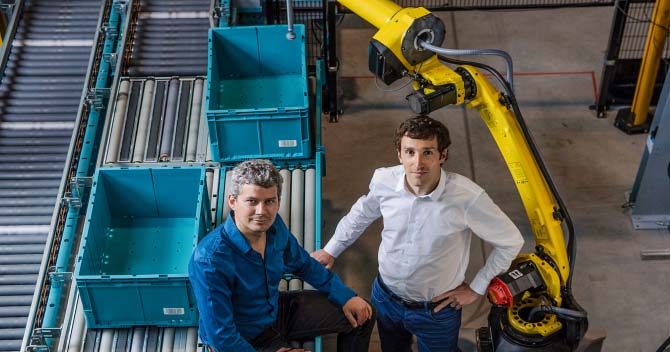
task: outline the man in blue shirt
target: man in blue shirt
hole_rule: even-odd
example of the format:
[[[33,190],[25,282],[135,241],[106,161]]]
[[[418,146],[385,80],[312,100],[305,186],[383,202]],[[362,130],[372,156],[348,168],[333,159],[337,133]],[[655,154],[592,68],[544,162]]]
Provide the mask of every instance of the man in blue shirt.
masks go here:
[[[288,341],[310,339],[323,334],[338,333],[338,351],[367,351],[370,337],[374,324],[374,310],[368,303],[343,284],[339,277],[326,269],[303,249],[278,215],[282,178],[272,163],[266,160],[249,160],[238,165],[232,172],[231,192],[227,201],[232,211],[226,221],[203,239],[193,253],[189,266],[189,274],[200,313],[200,338],[212,351],[279,351],[302,351],[290,349]],[[305,291],[279,292],[278,286],[284,272],[297,275],[319,291]]]

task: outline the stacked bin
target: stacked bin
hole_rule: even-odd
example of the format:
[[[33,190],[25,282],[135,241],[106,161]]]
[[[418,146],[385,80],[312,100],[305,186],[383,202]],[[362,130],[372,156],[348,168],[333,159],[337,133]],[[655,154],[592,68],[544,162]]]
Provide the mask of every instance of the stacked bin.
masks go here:
[[[83,308],[89,328],[125,327],[139,325],[178,326],[197,326],[198,315],[188,276],[188,262],[191,254],[200,239],[207,233],[211,219],[206,181],[205,169],[198,167],[140,167],[136,168],[102,168],[97,170],[92,189],[75,274]]]
[[[209,39],[208,73],[206,103],[206,114],[213,160],[220,162],[231,162],[255,158],[290,159],[310,158],[312,153],[310,141],[309,120],[309,109],[304,29],[304,25],[296,25],[294,29],[297,38],[289,41],[286,37],[287,29],[286,25],[218,28],[210,30]]]
[[[210,29],[209,38],[208,76],[205,106],[211,151],[213,161],[222,163],[221,176],[219,189],[225,190],[219,200],[217,219],[224,219],[230,210],[226,204],[232,167],[240,161],[256,158],[271,159],[284,178],[279,214],[302,246],[310,252],[320,247],[320,184],[323,154],[320,150],[320,124],[318,120],[310,123],[309,94],[305,42],[305,25],[294,25],[295,40],[287,39],[287,25],[232,27]],[[280,291],[310,289],[309,285],[287,274],[280,283]],[[320,351],[320,338],[313,341],[303,342],[302,347],[308,350]],[[318,98],[313,114],[320,117]],[[314,93],[320,94],[318,87]]]

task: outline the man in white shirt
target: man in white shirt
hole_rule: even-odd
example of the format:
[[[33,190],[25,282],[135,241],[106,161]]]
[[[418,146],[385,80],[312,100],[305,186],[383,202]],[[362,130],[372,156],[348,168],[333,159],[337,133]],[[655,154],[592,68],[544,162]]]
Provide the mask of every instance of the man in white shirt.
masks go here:
[[[405,121],[396,129],[395,141],[400,166],[376,169],[370,184],[370,192],[358,200],[347,215],[340,221],[332,238],[322,250],[314,252],[312,256],[328,268],[332,267],[335,259],[358,238],[375,219],[383,217],[382,239],[378,255],[379,273],[372,286],[372,300],[378,313],[377,322],[383,352],[411,351],[412,335],[416,335],[419,351],[456,351],[461,318],[461,307],[471,303],[486,292],[488,284],[494,277],[507,269],[522,247],[523,239],[519,231],[511,221],[493,202],[483,189],[464,176],[444,171],[441,166],[447,159],[447,148],[450,143],[449,132],[443,124],[427,116],[419,116]],[[495,248],[470,284],[464,281],[469,259],[471,236],[472,232]]]

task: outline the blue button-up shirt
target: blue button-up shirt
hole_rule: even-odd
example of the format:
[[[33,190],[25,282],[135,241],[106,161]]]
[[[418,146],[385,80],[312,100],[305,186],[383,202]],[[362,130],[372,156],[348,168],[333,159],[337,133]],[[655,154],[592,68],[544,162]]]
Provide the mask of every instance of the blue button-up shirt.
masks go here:
[[[212,231],[199,243],[192,256],[189,265],[189,276],[195,294],[200,316],[199,334],[202,342],[212,347],[217,351],[256,351],[248,342],[274,323],[277,317],[279,292],[278,286],[283,273],[290,273],[298,276],[321,292],[327,294],[330,301],[342,306],[356,294],[344,285],[337,275],[329,271],[311,257],[299,244],[278,215],[267,233],[265,258],[253,250],[235,224],[232,212],[224,223]]]

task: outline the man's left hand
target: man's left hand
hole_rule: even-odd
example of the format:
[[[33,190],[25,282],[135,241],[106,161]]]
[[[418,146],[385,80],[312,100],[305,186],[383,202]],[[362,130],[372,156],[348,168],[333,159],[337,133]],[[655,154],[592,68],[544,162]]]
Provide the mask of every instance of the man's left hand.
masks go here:
[[[434,308],[434,312],[438,312],[447,306],[450,306],[455,309],[459,310],[464,306],[470,304],[480,297],[480,295],[471,289],[467,283],[463,283],[455,289],[446,292],[433,298],[431,302],[441,302],[438,306]]]
[[[342,308],[344,313],[346,317],[354,328],[356,328],[364,323],[372,317],[372,309],[370,305],[363,299],[357,296],[355,296],[348,300]]]

